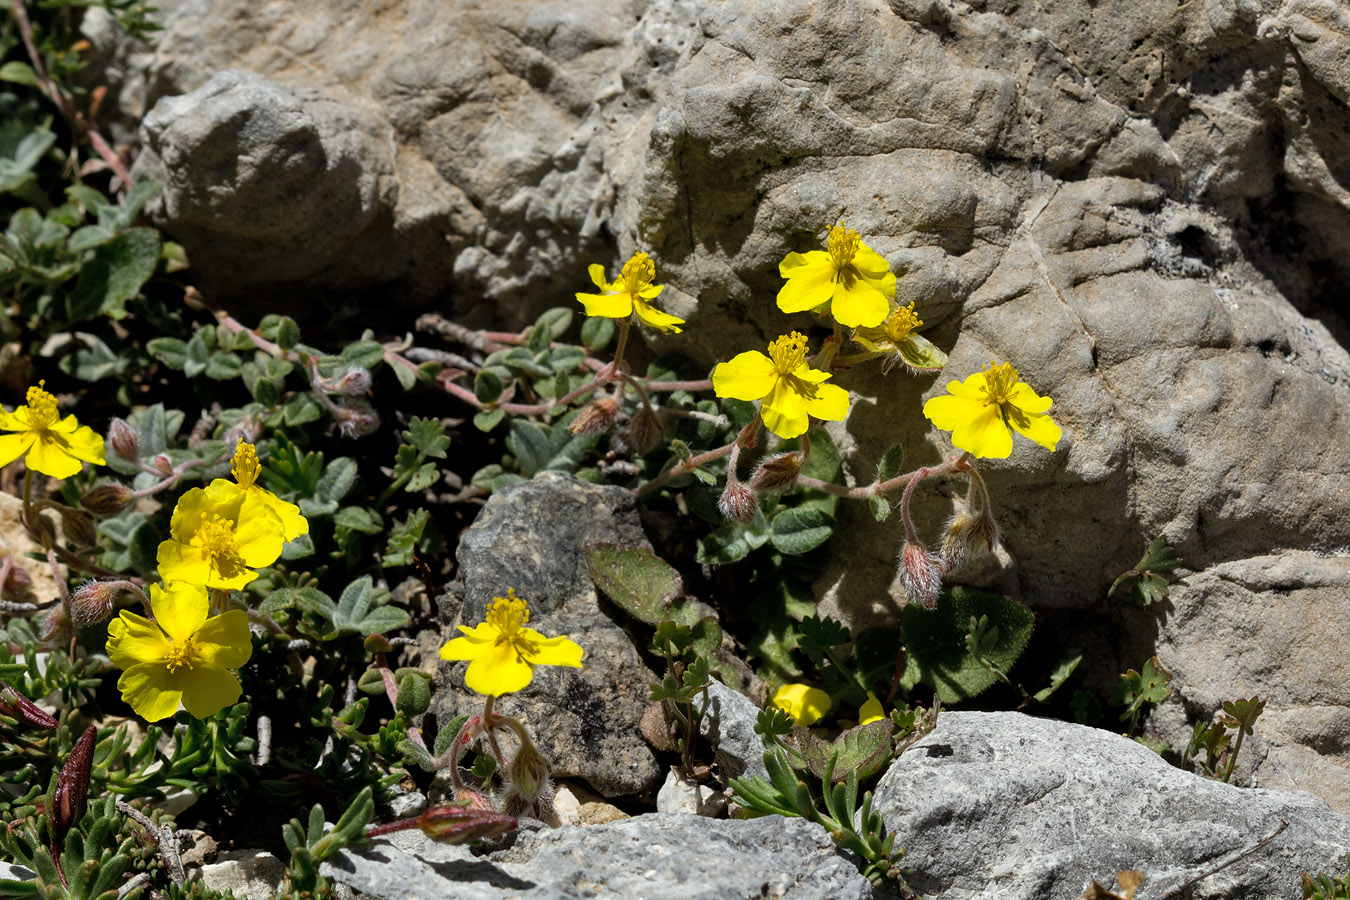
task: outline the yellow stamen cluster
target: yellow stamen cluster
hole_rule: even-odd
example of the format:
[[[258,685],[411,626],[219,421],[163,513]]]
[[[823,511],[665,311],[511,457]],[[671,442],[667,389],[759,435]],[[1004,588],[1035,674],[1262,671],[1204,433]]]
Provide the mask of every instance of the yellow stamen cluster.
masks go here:
[[[193,659],[197,652],[193,638],[189,638],[185,641],[179,642],[169,639],[169,647],[164,657],[163,662],[169,673],[173,674],[180,668],[185,667],[190,670],[193,668]]]
[[[907,306],[894,309],[883,326],[886,335],[889,340],[897,345],[909,337],[910,333],[924,324],[914,312],[914,304],[910,302]]]
[[[985,392],[991,404],[998,405],[1008,402],[1014,387],[1018,384],[1019,372],[1009,363],[998,364],[990,363],[984,367],[985,381]]]
[[[496,597],[487,609],[486,621],[500,632],[496,643],[504,643],[516,639],[516,634],[529,620],[528,602],[515,596],[513,589],[509,589],[507,598]]]
[[[240,439],[232,460],[232,473],[238,484],[245,489],[254,485],[258,478],[261,471],[261,466],[254,445]]]
[[[806,338],[800,333],[794,331],[775,340],[769,345],[769,355],[779,375],[790,375],[805,362],[807,346]]]
[[[638,252],[623,267],[621,274],[625,291],[635,293],[645,290],[651,285],[655,277],[655,264],[645,252]]]
[[[26,401],[30,426],[35,430],[45,429],[56,422],[58,418],[57,403],[56,397],[44,389],[45,381],[40,381],[38,387],[29,387],[26,396]]]
[[[227,578],[236,576],[245,566],[236,543],[234,523],[217,514],[202,523],[201,527],[192,539],[192,544],[200,548],[211,560],[216,569]]]
[[[830,228],[827,250],[836,268],[841,270],[852,263],[861,243],[859,233],[840,224]]]

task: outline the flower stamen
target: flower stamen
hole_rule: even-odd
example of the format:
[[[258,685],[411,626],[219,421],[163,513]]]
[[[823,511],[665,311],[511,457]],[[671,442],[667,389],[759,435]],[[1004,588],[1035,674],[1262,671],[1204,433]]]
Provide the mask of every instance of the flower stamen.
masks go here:
[[[790,375],[805,363],[807,344],[806,338],[800,333],[794,331],[775,340],[769,346],[769,355],[779,375]]]
[[[180,668],[185,667],[190,670],[193,668],[193,661],[197,653],[194,640],[190,638],[180,644],[174,640],[169,641],[170,646],[162,661],[171,675]]]
[[[245,567],[236,542],[234,524],[219,514],[212,516],[210,520],[204,522],[192,539],[192,545],[198,547],[210,560],[214,568],[226,579],[236,577]]]
[[[1008,402],[1014,388],[1018,382],[1019,374],[1015,368],[1009,363],[998,364],[990,363],[984,367],[985,381],[985,391],[990,404],[998,406]]]
[[[841,271],[851,265],[861,243],[859,233],[847,228],[841,224],[837,224],[830,229],[827,246],[827,250],[836,269]]]
[[[231,471],[239,486],[246,489],[252,487],[256,482],[261,471],[261,466],[254,445],[240,439],[233,457]]]
[[[924,324],[914,311],[914,304],[910,302],[907,306],[894,309],[883,326],[884,331],[888,339],[897,346],[906,340],[914,330],[920,327]]]
[[[650,287],[655,277],[655,264],[645,252],[638,252],[622,267],[621,278],[624,284],[624,291],[635,294]]]
[[[28,412],[28,420],[32,430],[40,430],[47,429],[58,420],[57,402],[56,397],[44,389],[45,381],[39,381],[39,386],[27,388],[26,401]]]

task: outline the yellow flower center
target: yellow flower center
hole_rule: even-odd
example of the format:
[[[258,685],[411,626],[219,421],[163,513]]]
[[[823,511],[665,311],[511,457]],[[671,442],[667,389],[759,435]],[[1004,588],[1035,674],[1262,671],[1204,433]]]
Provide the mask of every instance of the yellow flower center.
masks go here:
[[[235,524],[219,515],[214,515],[210,520],[203,522],[191,541],[192,545],[200,548],[209,559],[212,566],[223,578],[233,578],[246,567],[237,547],[235,536]]]
[[[232,473],[239,485],[246,489],[254,485],[260,473],[261,468],[254,445],[241,439],[238,443],[232,462]]]
[[[838,224],[830,229],[827,247],[827,251],[831,257],[835,268],[840,271],[851,265],[860,245],[860,237],[857,232]]]
[[[624,291],[630,293],[638,293],[651,285],[655,277],[655,264],[645,252],[638,252],[623,266],[621,277]]]
[[[26,402],[28,410],[28,420],[33,430],[42,430],[48,428],[58,420],[57,401],[55,396],[44,390],[45,380],[39,382],[39,386],[27,388]]]
[[[923,323],[914,312],[913,302],[906,306],[894,309],[882,327],[889,341],[897,345],[906,340],[914,329],[921,327]]]
[[[181,643],[170,640],[169,649],[163,661],[170,674],[172,674],[182,667],[193,669],[193,661],[196,655],[195,641],[191,638]]]
[[[807,345],[806,338],[797,331],[790,334],[781,336],[769,345],[769,355],[779,376],[790,375],[805,362]]]
[[[519,630],[529,622],[529,611],[527,601],[517,597],[512,589],[508,589],[507,598],[495,598],[488,608],[486,616],[487,623],[499,632],[494,642],[496,645],[509,644],[515,648],[518,656],[524,653],[535,654],[538,649],[536,643],[521,635]]]
[[[984,389],[990,405],[1000,406],[1008,401],[1014,388],[1018,384],[1019,374],[1010,363],[996,364],[991,362],[984,367],[985,383]]]

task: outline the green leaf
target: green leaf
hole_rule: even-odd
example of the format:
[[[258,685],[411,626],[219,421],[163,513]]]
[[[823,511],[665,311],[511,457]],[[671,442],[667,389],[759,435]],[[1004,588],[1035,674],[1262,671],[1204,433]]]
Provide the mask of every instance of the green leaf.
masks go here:
[[[475,427],[484,432],[488,432],[494,429],[505,417],[505,413],[500,409],[492,409],[490,410],[483,410],[475,414],[473,421]]]
[[[428,510],[419,509],[410,513],[404,522],[396,523],[390,535],[381,564],[385,568],[403,565],[411,565],[429,517]]]
[[[429,707],[431,698],[429,679],[425,677],[420,673],[415,674],[411,673],[397,679],[397,697],[395,705],[398,712],[402,713],[407,719],[412,719],[425,713]]]
[[[341,355],[343,360],[349,364],[363,367],[373,371],[384,359],[384,349],[382,345],[374,341],[366,340],[359,340],[343,348]]]
[[[639,621],[655,626],[664,619],[674,619],[681,624],[694,625],[696,613],[691,605],[675,607],[674,603],[682,595],[683,589],[681,578],[676,570],[646,547],[601,543],[586,545],[585,554],[590,574],[597,587],[619,606]]]
[[[896,442],[883,455],[878,465],[877,474],[877,482],[884,482],[904,472],[904,453],[902,444]]]
[[[481,403],[488,404],[495,403],[500,397],[504,390],[504,384],[502,379],[493,369],[485,368],[478,371],[475,377],[474,390],[475,396]]]
[[[402,432],[404,437],[423,456],[435,458],[446,458],[446,450],[450,443],[450,438],[445,434],[444,425],[438,420],[426,418],[414,417],[410,420],[408,429]]]
[[[696,561],[704,565],[721,565],[735,562],[745,557],[752,549],[748,528],[734,523],[727,523],[707,535],[700,544],[696,556]]]
[[[290,317],[284,315],[279,317],[276,327],[276,343],[283,350],[288,350],[292,348],[299,342],[300,334],[298,323]]]
[[[354,459],[347,457],[340,457],[331,461],[316,484],[315,495],[319,500],[337,503],[346,496],[354,484],[357,472],[357,465]]]
[[[1157,572],[1161,573],[1170,572],[1179,567],[1182,563],[1163,537],[1159,536],[1151,542],[1144,555],[1137,567],[1141,572]]]
[[[1071,676],[1083,658],[1083,654],[1079,653],[1071,656],[1067,656],[1060,660],[1051,674],[1050,685],[1035,694],[1033,698],[1040,702],[1046,702]]]
[[[1127,706],[1126,711],[1119,717],[1123,721],[1135,713],[1145,703],[1161,703],[1171,695],[1170,685],[1171,673],[1163,669],[1156,655],[1145,662],[1140,671],[1130,669],[1119,677],[1118,681],[1112,686],[1112,704],[1118,706]]]
[[[614,321],[608,318],[600,317],[589,317],[582,325],[580,336],[582,343],[588,350],[595,351],[603,349],[612,341],[615,329]]]
[[[553,307],[542,313],[536,321],[536,327],[546,328],[552,340],[558,340],[565,334],[570,327],[574,317],[573,309],[566,307]]]
[[[835,757],[834,766],[828,766],[834,783],[841,783],[853,772],[860,779],[866,779],[879,772],[890,760],[892,752],[892,737],[893,726],[888,718],[843,731],[830,745],[820,742],[802,742],[802,752],[812,773],[824,779],[831,754]]]
[[[822,659],[826,651],[832,647],[848,643],[853,639],[848,628],[838,621],[832,618],[812,615],[802,620],[799,627],[801,649],[814,660]]]
[[[878,523],[885,522],[888,518],[892,510],[890,502],[883,496],[874,494],[869,496],[868,500],[870,509],[875,519]]]
[[[798,555],[816,548],[829,539],[835,527],[835,520],[831,515],[817,508],[800,506],[782,510],[773,517],[770,538],[776,550],[786,554]],[[814,450],[808,460],[816,455]]]
[[[546,467],[554,455],[549,439],[549,434],[538,424],[522,419],[513,419],[510,424],[507,442],[509,448],[517,460],[523,473],[531,477]]]
[[[204,374],[209,378],[220,381],[229,380],[240,376],[242,365],[242,361],[239,356],[232,353],[220,352],[210,354]]]
[[[1138,578],[1132,587],[1131,592],[1132,599],[1141,606],[1146,606],[1166,601],[1169,595],[1168,583],[1160,574],[1148,573]]]
[[[12,83],[34,88],[38,88],[39,84],[35,71],[28,63],[17,60],[12,60],[0,67],[0,81]]]
[[[349,506],[339,509],[334,518],[335,525],[359,532],[374,534],[383,530],[383,525],[380,517],[375,511],[364,507]]]
[[[1021,654],[1032,632],[1034,617],[1026,608],[1006,597],[961,587],[955,587],[940,593],[935,609],[929,610],[913,604],[905,608],[902,632],[907,654],[901,684],[908,691],[921,681],[933,687],[944,703],[953,703],[972,698],[993,684],[998,678],[988,667],[968,653],[965,645],[970,619],[987,616],[988,624],[998,629],[997,640],[985,655],[988,660],[1007,673]]]
[[[141,287],[153,274],[158,263],[160,251],[159,232],[151,228],[132,228],[94,250],[93,255],[81,268],[78,283],[67,301],[70,321],[77,321],[101,314],[117,319],[125,317],[125,303],[139,294]]]

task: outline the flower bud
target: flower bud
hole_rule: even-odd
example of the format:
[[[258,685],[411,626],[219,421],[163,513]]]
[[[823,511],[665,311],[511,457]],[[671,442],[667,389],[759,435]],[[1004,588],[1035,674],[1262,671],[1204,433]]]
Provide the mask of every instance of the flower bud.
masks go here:
[[[340,435],[354,439],[368,436],[380,428],[380,419],[378,414],[370,404],[364,401],[358,400],[343,405],[335,410],[334,415]]]
[[[755,469],[748,483],[750,488],[757,492],[776,493],[786,491],[795,485],[803,463],[803,458],[801,452],[793,452],[779,454],[763,459]]]
[[[115,516],[121,512],[135,500],[132,490],[123,485],[111,482],[97,485],[82,498],[80,502],[82,507],[96,516],[105,517]]]
[[[998,542],[998,529],[991,516],[984,510],[973,516],[964,512],[956,514],[949,522],[939,554],[940,570],[945,574],[956,571],[972,559],[976,559],[990,552]]]
[[[58,721],[12,687],[6,684],[0,691],[0,714],[17,720],[31,726],[51,730],[58,728]]]
[[[361,396],[369,392],[372,385],[372,379],[368,370],[363,367],[356,366],[346,369],[339,378],[332,383],[332,389],[336,392],[351,397]]]
[[[505,789],[503,800],[503,810],[506,814],[518,817],[526,816],[547,821],[553,817],[553,804],[554,790],[551,778],[551,765],[530,740],[524,740],[515,756],[508,764],[504,773]]]
[[[165,453],[159,453],[153,457],[152,463],[159,472],[165,475],[170,475],[173,471],[173,466],[170,457]]]
[[[139,461],[140,441],[138,433],[127,422],[120,418],[113,418],[110,425],[108,440],[108,445],[117,456],[128,462],[135,463]]]
[[[33,581],[30,574],[25,568],[12,561],[4,582],[0,587],[0,596],[8,600],[17,601],[27,597],[31,593]]]
[[[496,805],[488,795],[482,791],[467,785],[463,785],[455,790],[453,797],[454,805],[466,809],[482,812],[498,812]]]
[[[934,609],[941,586],[941,572],[933,554],[921,545],[906,541],[901,550],[899,573],[902,585],[909,599],[920,604],[927,609]]]
[[[59,775],[50,815],[56,833],[61,839],[85,812],[90,778],[92,772],[93,756],[97,735],[97,727],[91,724],[75,744]]]
[[[93,547],[97,541],[97,536],[93,518],[86,512],[65,507],[60,507],[59,512],[62,522],[62,526],[67,543],[76,548],[84,548]]]
[[[664,428],[657,413],[649,406],[644,403],[633,417],[628,427],[623,434],[623,441],[636,455],[643,455],[653,450],[663,442],[665,435]]]
[[[49,645],[66,643],[72,635],[73,631],[70,613],[65,605],[59,603],[50,609],[44,620],[40,634],[41,642]]]
[[[718,509],[727,519],[744,525],[754,521],[758,507],[756,493],[742,483],[729,481],[718,501]]]
[[[618,410],[618,403],[613,397],[600,397],[581,409],[567,429],[574,435],[584,435],[606,433],[614,428]]]
[[[427,809],[416,821],[417,827],[430,838],[440,843],[456,845],[472,843],[479,840],[500,837],[516,829],[518,823],[515,817],[495,812],[484,811],[456,806],[440,806]]]
[[[91,580],[81,585],[71,596],[70,613],[73,624],[80,626],[90,625],[103,622],[111,617],[115,609],[115,600],[122,590],[120,583]]]

